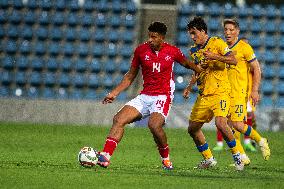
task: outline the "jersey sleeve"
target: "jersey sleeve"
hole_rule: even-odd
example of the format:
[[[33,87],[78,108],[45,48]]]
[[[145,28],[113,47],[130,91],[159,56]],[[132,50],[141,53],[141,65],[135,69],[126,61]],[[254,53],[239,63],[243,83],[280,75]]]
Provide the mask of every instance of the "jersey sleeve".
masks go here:
[[[255,59],[256,61],[256,57],[252,48],[249,44],[246,44],[244,48],[243,47],[244,51],[244,56],[247,62],[249,62],[249,63],[254,61]]]
[[[176,47],[175,50],[175,58],[174,59],[175,61],[180,63],[186,60],[186,57],[185,56],[180,49]]]
[[[219,40],[216,40],[218,51],[220,54],[225,56],[231,53],[232,52],[231,50],[225,42],[220,38],[217,39]]]
[[[139,67],[140,65],[139,52],[139,48],[136,48],[134,52],[134,55],[132,61],[131,66],[135,67]]]

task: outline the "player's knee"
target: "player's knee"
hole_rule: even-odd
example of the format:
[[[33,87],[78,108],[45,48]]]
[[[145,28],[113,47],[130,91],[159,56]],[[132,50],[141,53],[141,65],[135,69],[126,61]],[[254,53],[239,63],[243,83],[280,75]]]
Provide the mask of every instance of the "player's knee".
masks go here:
[[[227,126],[227,119],[222,117],[218,117],[220,118],[216,118],[215,121],[216,127],[221,130],[223,130],[221,129]]]
[[[115,115],[113,118],[113,126],[123,126],[128,123],[126,121],[122,116],[119,115]]]

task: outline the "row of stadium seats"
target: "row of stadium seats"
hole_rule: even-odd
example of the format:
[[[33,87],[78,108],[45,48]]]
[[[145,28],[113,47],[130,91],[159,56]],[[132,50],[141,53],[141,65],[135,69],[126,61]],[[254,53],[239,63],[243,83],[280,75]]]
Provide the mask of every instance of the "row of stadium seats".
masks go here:
[[[72,0],[68,1],[64,0],[39,0],[41,1],[35,0],[30,0],[26,1],[20,0],[0,0],[0,8],[5,9],[12,7],[17,10],[19,9],[20,10],[24,8],[28,8],[30,10],[34,10],[40,8],[41,10],[48,11],[54,9],[57,11],[60,11],[69,10],[73,12],[80,11],[78,10],[83,10],[87,12],[92,12],[95,10],[102,12],[112,11],[114,13],[120,13],[125,10],[129,13],[134,14],[132,13],[136,13],[137,9],[137,8],[133,1],[129,0],[111,0],[113,1],[105,0],[83,0],[85,1]]]

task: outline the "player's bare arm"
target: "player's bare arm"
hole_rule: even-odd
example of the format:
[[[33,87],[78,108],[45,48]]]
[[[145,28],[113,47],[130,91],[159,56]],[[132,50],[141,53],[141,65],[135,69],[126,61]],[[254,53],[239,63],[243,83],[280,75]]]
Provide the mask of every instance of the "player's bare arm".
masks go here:
[[[199,66],[193,63],[192,61],[188,60],[184,60],[182,63],[181,61],[181,65],[185,67],[186,68],[191,69],[198,73],[200,73],[202,70],[203,69]]]
[[[119,95],[119,93],[129,87],[136,77],[138,73],[139,69],[139,67],[135,67],[131,66],[129,70],[124,76],[121,82],[109,93],[107,95],[103,100],[102,102],[103,104],[112,103],[117,96]]]
[[[250,66],[252,74],[252,89],[250,97],[251,98],[254,105],[256,105],[259,101],[260,99],[258,90],[259,90],[260,83],[261,77],[261,71],[260,66],[258,60],[254,60],[254,61],[250,63]]]
[[[188,86],[184,89],[183,93],[183,97],[186,99],[188,99],[192,89],[195,84],[197,80],[198,76],[197,74],[193,74],[189,82]]]
[[[217,60],[223,62],[227,64],[233,65],[237,65],[237,61],[235,57],[234,53],[231,53],[226,55],[222,55],[214,53],[208,50],[203,53],[203,54],[206,60]]]

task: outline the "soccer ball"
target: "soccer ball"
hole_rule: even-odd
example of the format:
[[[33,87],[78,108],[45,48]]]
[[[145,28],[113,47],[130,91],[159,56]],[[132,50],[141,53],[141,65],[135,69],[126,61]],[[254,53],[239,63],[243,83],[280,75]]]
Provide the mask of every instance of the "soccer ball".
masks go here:
[[[97,164],[98,160],[98,152],[94,149],[91,147],[83,147],[80,151],[78,155],[78,160],[81,166],[90,168],[91,167],[95,166]]]

